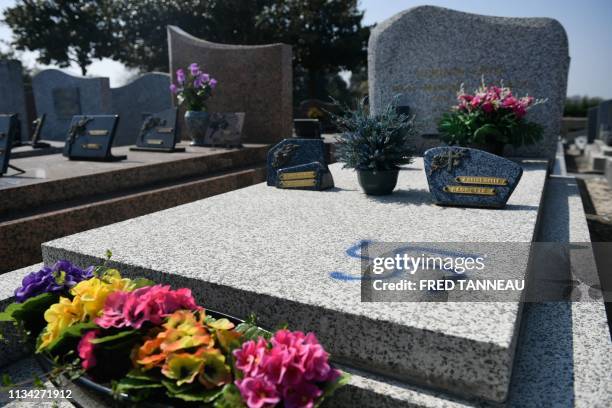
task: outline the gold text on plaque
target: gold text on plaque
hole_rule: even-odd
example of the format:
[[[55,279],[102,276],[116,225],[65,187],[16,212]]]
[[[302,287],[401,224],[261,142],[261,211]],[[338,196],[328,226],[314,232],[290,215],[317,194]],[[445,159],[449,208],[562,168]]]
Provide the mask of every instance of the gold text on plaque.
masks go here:
[[[147,139],[146,142],[147,144],[154,145],[163,145],[163,140],[159,139]]]
[[[479,176],[457,176],[455,179],[456,182],[463,184],[478,184],[489,185],[504,186],[508,185],[508,180],[504,178],[493,177]]]
[[[280,181],[279,183],[279,187],[284,188],[310,187],[314,187],[316,184],[316,180],[314,179],[304,179],[302,180],[296,180]]]
[[[455,194],[461,194],[480,195],[493,196],[497,194],[496,190],[494,188],[488,187],[464,186],[445,186],[444,189],[445,192]]]
[[[309,179],[313,179],[316,177],[316,173],[313,171],[302,171],[304,172],[284,173],[283,173],[279,176],[280,180],[290,180]]]
[[[108,130],[89,130],[88,133],[91,136],[104,136],[108,135]]]
[[[156,130],[157,133],[168,134],[172,133],[174,129],[171,127],[160,127],[156,128]]]
[[[89,150],[100,150],[102,146],[100,144],[96,144],[90,143],[88,144],[83,144],[80,146],[84,149]]]

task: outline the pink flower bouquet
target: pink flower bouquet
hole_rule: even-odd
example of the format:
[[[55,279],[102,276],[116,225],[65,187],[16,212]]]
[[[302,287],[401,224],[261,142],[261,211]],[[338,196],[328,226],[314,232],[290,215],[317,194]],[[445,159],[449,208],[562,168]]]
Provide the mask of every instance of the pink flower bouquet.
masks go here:
[[[450,112],[443,115],[438,125],[438,129],[443,140],[450,145],[481,147],[488,145],[495,145],[499,147],[510,144],[516,147],[535,142],[542,138],[543,129],[539,124],[527,121],[526,116],[529,110],[535,106],[545,102],[545,100],[537,100],[530,96],[517,97],[512,92],[510,88],[503,85],[497,86],[486,86],[483,81],[480,87],[472,94],[466,93],[462,85],[457,95],[457,105],[453,106]]]
[[[47,357],[56,366],[52,372],[69,374],[70,378],[86,378],[107,387],[108,392],[120,399],[131,401],[183,401],[217,407],[314,407],[348,381],[348,376],[331,366],[328,354],[313,333],[294,332],[284,329],[271,333],[261,329],[252,322],[243,322],[216,312],[207,311],[197,304],[188,288],[175,289],[144,279],[127,279],[116,270],[101,267],[88,269],[69,285],[60,285],[66,275],[78,269],[64,261],[54,267],[55,273],[37,272],[25,277],[23,287],[16,290],[20,297],[0,315],[0,320],[16,322],[26,329],[36,343],[36,352]],[[32,281],[48,275],[44,284],[32,286]]]

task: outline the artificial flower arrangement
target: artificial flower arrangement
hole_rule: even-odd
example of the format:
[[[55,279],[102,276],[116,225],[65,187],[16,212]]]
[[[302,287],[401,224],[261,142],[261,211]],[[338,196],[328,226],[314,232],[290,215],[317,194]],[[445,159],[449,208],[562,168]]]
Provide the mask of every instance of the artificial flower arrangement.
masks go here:
[[[55,367],[53,372],[67,374],[72,379],[84,377],[102,384],[111,384],[114,396],[134,402],[152,400],[182,403],[186,402],[220,408],[244,407],[255,408],[279,406],[290,407],[315,407],[348,381],[348,376],[330,365],[329,356],[314,334],[284,329],[271,333],[256,326],[253,321],[236,324],[199,306],[188,288],[172,289],[145,279],[130,279],[121,276],[119,271],[104,266],[81,269],[66,261],[60,262],[27,275],[15,293],[16,301],[0,313],[0,320],[13,322],[24,330],[35,343],[35,352],[53,361]]]
[[[516,147],[534,143],[542,138],[543,129],[539,124],[525,120],[525,116],[530,109],[546,101],[541,99],[535,99],[531,96],[518,97],[513,94],[510,88],[505,86],[501,82],[500,86],[486,86],[483,79],[479,88],[472,94],[466,93],[462,84],[457,95],[458,104],[452,107],[452,111],[443,115],[437,126],[443,141],[451,145],[479,147],[501,155],[504,145],[510,144]]]
[[[187,69],[180,68],[176,70],[176,83],[171,83],[170,88],[171,92],[176,95],[180,104],[185,104],[187,111],[207,111],[206,101],[212,96],[212,91],[217,87],[217,80],[213,78],[207,73],[203,72],[197,63],[191,63]]]

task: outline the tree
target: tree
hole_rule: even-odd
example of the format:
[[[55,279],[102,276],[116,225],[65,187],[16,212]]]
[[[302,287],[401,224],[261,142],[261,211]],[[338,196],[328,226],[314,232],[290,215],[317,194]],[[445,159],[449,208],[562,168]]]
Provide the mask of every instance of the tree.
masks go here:
[[[294,81],[298,84],[302,83],[309,98],[327,99],[328,95],[327,88],[341,70],[356,70],[365,65],[367,56],[367,43],[371,28],[362,26],[363,13],[357,9],[357,0],[272,0],[270,5],[266,6],[260,16],[259,28],[267,31],[269,39],[293,45],[294,71]]]
[[[105,16],[109,13],[108,4],[92,0],[18,0],[14,6],[4,10],[4,20],[14,33],[13,45],[19,50],[39,51],[38,62],[45,64],[55,64],[61,67],[67,67],[73,62],[78,64],[84,76],[93,59],[109,56],[114,44],[113,27],[109,25]]]

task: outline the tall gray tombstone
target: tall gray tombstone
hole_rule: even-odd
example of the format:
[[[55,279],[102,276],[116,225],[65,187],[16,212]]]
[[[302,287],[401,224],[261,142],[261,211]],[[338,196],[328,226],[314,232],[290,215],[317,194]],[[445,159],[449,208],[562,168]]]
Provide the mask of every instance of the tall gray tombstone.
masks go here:
[[[597,137],[598,131],[597,127],[598,117],[598,111],[599,107],[597,105],[596,107],[592,107],[588,109],[587,122],[587,133],[588,143],[592,143]]]
[[[279,141],[292,135],[292,47],[285,44],[275,44],[251,46],[218,44],[206,41],[192,36],[175,26],[168,26],[168,36],[170,68],[173,73],[179,68],[186,68],[193,62],[198,63],[203,70],[219,81],[208,106],[212,112],[245,112],[245,118],[242,141],[248,143],[266,143]],[[185,111],[181,111],[178,116],[180,121]],[[182,134],[183,140],[188,138],[187,134]]]
[[[20,62],[16,60],[0,60],[0,114],[8,114],[17,113],[21,126],[21,140],[27,140],[29,136],[29,118],[27,113],[23,79],[22,72],[22,66]]]
[[[597,120],[597,126],[596,130],[598,139],[605,141],[607,133],[606,132],[612,131],[612,100],[605,100],[600,103],[598,107]]]
[[[527,94],[539,98],[547,98],[548,102],[530,111],[528,118],[542,124],[545,129],[544,139],[536,145],[505,152],[517,156],[536,156],[554,158],[566,94],[569,59],[567,35],[559,21],[547,18],[512,18],[477,15],[431,6],[419,6],[400,13],[377,25],[371,33],[368,50],[368,71],[370,108],[374,113],[379,112],[397,94],[401,94],[400,103],[409,105],[424,136],[417,142],[420,151],[441,143],[438,139],[426,137],[437,134],[437,123],[441,115],[457,103],[456,94],[462,82],[470,92],[479,85],[483,76],[486,83],[498,83],[501,79],[519,95]]]
[[[147,115],[163,111],[172,107],[172,97],[169,89],[170,83],[170,78],[168,74],[162,73],[148,73],[141,76],[132,82],[124,86],[111,89],[111,97],[113,113],[120,115],[114,145],[130,145],[135,144],[142,124],[144,119]]]
[[[76,77],[54,69],[42,71],[33,77],[32,81],[37,115],[47,114],[42,131],[42,138],[50,140],[65,140],[73,116],[80,115],[112,114],[109,79],[101,77],[92,78]]]

